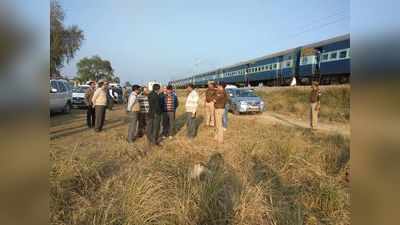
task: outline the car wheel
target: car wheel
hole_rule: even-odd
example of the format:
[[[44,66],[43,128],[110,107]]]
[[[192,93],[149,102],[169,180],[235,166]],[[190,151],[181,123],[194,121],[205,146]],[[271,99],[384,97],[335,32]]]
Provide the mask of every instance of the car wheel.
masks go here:
[[[63,109],[63,113],[66,113],[67,114],[71,112],[71,104],[68,102],[67,102]]]

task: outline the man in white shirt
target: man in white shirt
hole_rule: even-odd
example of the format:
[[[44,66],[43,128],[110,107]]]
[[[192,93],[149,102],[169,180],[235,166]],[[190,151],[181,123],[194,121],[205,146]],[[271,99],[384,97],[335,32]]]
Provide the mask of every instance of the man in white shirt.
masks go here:
[[[132,91],[129,97],[127,107],[127,111],[129,115],[131,121],[129,125],[127,141],[130,143],[134,142],[137,136],[137,134],[138,128],[137,130],[139,116],[140,108],[139,102],[137,98],[137,97],[140,92],[140,86],[136,85],[132,85]]]
[[[185,106],[186,110],[187,118],[187,137],[193,139],[196,135],[196,128],[197,130],[196,121],[196,114],[198,106],[199,98],[199,96],[194,87],[192,84],[188,84],[187,90],[189,93],[188,97],[187,97]]]

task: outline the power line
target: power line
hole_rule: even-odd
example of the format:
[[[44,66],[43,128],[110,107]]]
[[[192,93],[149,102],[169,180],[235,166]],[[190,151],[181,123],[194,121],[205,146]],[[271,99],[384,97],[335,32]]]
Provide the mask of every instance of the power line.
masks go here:
[[[342,21],[346,19],[349,19],[349,17],[345,16],[347,17],[342,17],[336,20],[321,24],[318,25],[310,28],[311,29],[306,29],[298,33],[296,33],[288,37],[289,38],[293,38],[301,35],[310,31],[311,31],[323,28],[330,25],[335,24]]]

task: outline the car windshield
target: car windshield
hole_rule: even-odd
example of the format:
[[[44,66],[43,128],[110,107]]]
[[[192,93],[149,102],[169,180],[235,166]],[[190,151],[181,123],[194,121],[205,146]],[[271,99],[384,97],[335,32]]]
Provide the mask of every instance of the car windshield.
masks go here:
[[[85,93],[88,87],[77,87],[73,89],[73,92],[76,93]]]
[[[236,94],[238,97],[257,97],[252,90],[238,90]]]

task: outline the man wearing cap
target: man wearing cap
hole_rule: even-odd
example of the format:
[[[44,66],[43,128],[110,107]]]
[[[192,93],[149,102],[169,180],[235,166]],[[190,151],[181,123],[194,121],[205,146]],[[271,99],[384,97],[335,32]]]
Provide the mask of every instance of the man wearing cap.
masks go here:
[[[214,100],[216,92],[215,85],[212,81],[209,81],[208,84],[208,89],[206,90],[205,97],[206,116],[206,125],[209,126],[213,127],[215,124],[215,115]]]
[[[104,125],[106,109],[107,105],[107,96],[108,82],[104,80],[100,80],[98,83],[98,87],[94,93],[92,98],[92,102],[93,106],[95,109],[95,118],[96,116],[95,125],[95,131],[98,132],[102,131],[103,125]]]
[[[95,126],[95,110],[93,106],[92,98],[94,94],[96,85],[94,81],[90,81],[88,84],[89,86],[88,90],[85,93],[85,103],[87,107],[87,124],[88,128],[91,128]]]
[[[318,121],[318,114],[320,110],[320,97],[321,93],[319,88],[319,84],[316,82],[312,82],[312,86],[311,87],[312,89],[310,95],[310,125],[311,129],[316,129]]]

